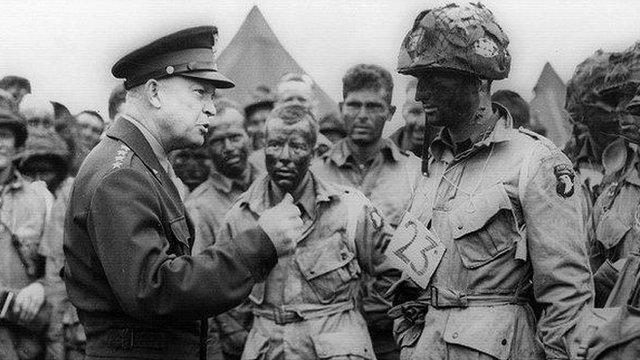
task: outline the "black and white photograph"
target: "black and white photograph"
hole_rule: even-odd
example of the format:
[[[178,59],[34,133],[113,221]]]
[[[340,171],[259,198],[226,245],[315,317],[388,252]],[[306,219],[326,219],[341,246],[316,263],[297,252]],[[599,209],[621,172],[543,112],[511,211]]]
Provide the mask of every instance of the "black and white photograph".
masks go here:
[[[490,360],[640,360],[640,2],[627,0],[135,0],[5,0],[0,13],[0,360],[102,360],[106,359],[185,360]]]

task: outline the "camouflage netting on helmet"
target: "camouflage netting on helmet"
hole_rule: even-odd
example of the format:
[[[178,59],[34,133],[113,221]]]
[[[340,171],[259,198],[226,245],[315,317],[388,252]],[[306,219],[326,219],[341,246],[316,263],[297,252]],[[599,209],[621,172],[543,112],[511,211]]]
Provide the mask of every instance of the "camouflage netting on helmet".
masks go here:
[[[62,161],[68,161],[70,155],[67,144],[65,142],[57,133],[51,130],[36,128],[29,128],[24,150],[19,155],[20,163],[23,164],[30,159],[37,156],[48,156],[55,157]]]
[[[614,94],[612,96],[628,96],[633,95],[640,84],[640,42],[638,42],[621,53],[615,53],[610,56],[611,67],[610,71],[606,74],[600,93],[602,95]]]
[[[403,41],[398,60],[398,72],[402,74],[414,74],[422,71],[445,70],[456,71],[474,75],[483,79],[494,80],[504,79],[508,76],[511,58],[507,49],[509,41],[507,36],[496,22],[490,10],[479,3],[461,6],[456,4],[450,4],[443,7],[423,11],[416,19],[412,28]]]
[[[611,53],[599,50],[578,65],[572,77],[567,84],[566,101],[566,108],[574,120],[581,123],[584,123],[591,118],[590,114],[593,108],[600,100],[600,90],[602,89],[606,75],[611,68],[610,58]]]

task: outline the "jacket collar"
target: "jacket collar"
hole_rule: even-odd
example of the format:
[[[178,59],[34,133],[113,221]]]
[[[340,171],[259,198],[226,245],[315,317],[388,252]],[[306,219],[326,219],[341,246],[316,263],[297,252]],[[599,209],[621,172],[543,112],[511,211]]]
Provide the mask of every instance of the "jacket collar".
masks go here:
[[[509,140],[513,135],[513,119],[506,109],[502,106],[496,103],[492,103],[493,115],[491,115],[495,120],[494,127],[483,133],[477,135],[475,139],[471,139],[472,147],[460,155],[467,156],[482,148],[487,147],[495,143],[499,143]],[[453,154],[453,143],[447,128],[442,128],[437,136],[433,141],[429,149],[429,154],[437,160],[441,160],[446,150],[450,150]]]
[[[108,137],[121,141],[127,145],[141,160],[147,168],[149,168],[156,178],[162,183],[168,185],[176,199],[181,199],[177,189],[160,163],[151,146],[138,127],[133,124],[124,117],[120,116],[110,128],[107,134]]]
[[[234,185],[236,185],[236,188],[243,191],[252,183],[256,176],[257,171],[251,163],[247,161],[247,167],[244,172],[242,176],[242,180],[232,179],[222,174],[214,169],[211,172],[209,178],[207,181],[208,183],[219,191],[228,194],[232,192]]]
[[[343,167],[348,161],[353,162],[353,158],[352,153],[347,143],[347,139],[346,137],[333,145],[331,149],[326,152],[323,156],[323,158],[328,158],[335,163],[339,167]],[[402,153],[396,144],[390,138],[381,138],[382,145],[380,150],[386,160],[393,162],[398,162],[402,157]]]
[[[272,206],[269,194],[270,177],[268,173],[264,173],[256,179],[244,195],[240,203],[242,206],[247,205],[251,211],[259,215]],[[317,176],[309,169],[311,180],[314,184],[315,194],[315,198],[316,204],[324,202],[329,202],[332,198],[337,197],[341,193],[340,189],[337,185],[324,181]]]

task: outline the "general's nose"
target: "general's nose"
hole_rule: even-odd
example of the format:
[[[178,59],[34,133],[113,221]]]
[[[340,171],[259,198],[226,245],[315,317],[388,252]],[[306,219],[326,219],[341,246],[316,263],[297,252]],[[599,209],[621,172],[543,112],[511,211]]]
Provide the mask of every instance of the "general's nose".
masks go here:
[[[203,113],[210,117],[215,116],[217,113],[217,111],[213,102],[214,101],[208,101],[203,108]]]

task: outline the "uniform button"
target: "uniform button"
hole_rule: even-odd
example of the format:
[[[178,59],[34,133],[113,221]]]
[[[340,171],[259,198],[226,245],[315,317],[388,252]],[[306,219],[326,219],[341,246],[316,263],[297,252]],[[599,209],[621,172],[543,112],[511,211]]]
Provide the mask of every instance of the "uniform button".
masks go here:
[[[347,258],[347,254],[346,253],[342,253],[341,255],[341,259],[344,260],[348,259]]]
[[[453,340],[454,339],[458,338],[459,334],[456,332],[455,331],[452,335]]]
[[[505,339],[504,338],[501,342],[501,343],[503,346],[507,344],[507,340]]]
[[[314,273],[315,275],[315,271],[314,270],[310,270],[309,273],[313,275]]]
[[[464,229],[463,228],[463,225],[458,225],[457,229],[460,230]]]

